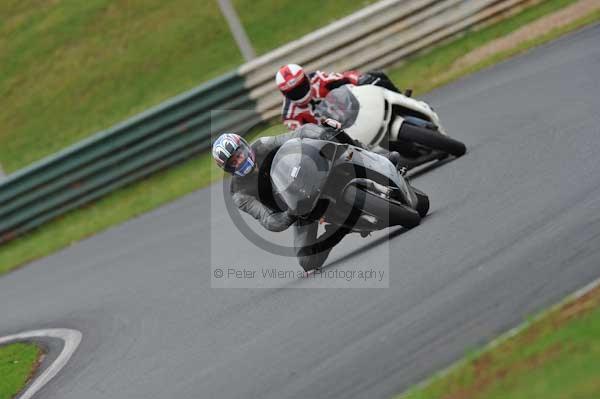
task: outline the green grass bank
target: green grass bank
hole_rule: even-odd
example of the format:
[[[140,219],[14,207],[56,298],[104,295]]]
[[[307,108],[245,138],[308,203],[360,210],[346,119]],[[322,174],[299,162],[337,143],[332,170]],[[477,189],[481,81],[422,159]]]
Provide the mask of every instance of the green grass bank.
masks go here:
[[[42,354],[42,350],[37,345],[25,343],[16,343],[0,347],[0,399],[10,399],[16,396],[24,387],[37,368],[39,359]]]
[[[180,93],[237,67],[243,60],[215,1],[178,0],[174,1],[150,0],[100,0],[45,2],[33,0],[3,0],[0,4],[0,91],[3,101],[0,110],[0,163],[8,174]],[[263,53],[367,5],[375,0],[347,0],[341,8],[338,3],[313,0],[295,1],[235,0],[234,4],[258,53]]]
[[[516,335],[505,340],[493,347],[470,356],[444,374],[437,377],[395,399],[538,399],[594,399],[600,397],[600,288],[597,287],[582,297],[568,302],[548,312],[534,321]]]

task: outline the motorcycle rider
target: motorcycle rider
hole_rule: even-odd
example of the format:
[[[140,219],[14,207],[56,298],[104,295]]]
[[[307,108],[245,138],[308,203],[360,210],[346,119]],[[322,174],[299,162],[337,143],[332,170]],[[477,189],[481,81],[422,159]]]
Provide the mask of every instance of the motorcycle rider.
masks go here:
[[[341,73],[330,73],[318,71],[306,73],[301,66],[294,64],[287,64],[279,69],[276,75],[276,83],[284,98],[282,113],[283,123],[291,130],[296,129],[300,126],[307,123],[321,124],[315,116],[314,111],[316,104],[332,90],[346,84],[359,85],[374,84],[396,92],[401,92],[383,72],[371,72],[363,73],[356,71],[349,71]]]
[[[318,221],[309,222],[295,217],[278,207],[273,197],[270,176],[270,168],[276,152],[286,141],[295,138],[308,138],[326,140],[333,140],[362,147],[361,143],[352,139],[345,133],[326,126],[318,126],[314,124],[306,124],[298,129],[278,136],[259,138],[250,145],[240,136],[234,133],[223,133],[213,144],[212,153],[217,165],[233,176],[230,189],[233,201],[239,209],[249,214],[259,221],[262,226],[268,230],[276,232],[284,231],[293,224],[294,228],[294,247],[301,267],[306,271],[321,268],[333,247],[342,240],[344,236],[350,232],[347,228],[325,225],[325,233],[318,237]],[[389,153],[387,158],[396,165],[400,156],[396,153]]]

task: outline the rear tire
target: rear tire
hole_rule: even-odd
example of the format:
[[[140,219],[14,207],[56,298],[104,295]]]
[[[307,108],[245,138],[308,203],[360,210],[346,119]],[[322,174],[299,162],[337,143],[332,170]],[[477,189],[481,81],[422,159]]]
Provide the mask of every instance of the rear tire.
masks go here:
[[[454,156],[459,157],[466,153],[466,146],[461,142],[444,135],[438,132],[425,128],[403,123],[398,134],[399,139],[406,140],[420,144],[430,148],[440,150],[448,153]]]
[[[343,198],[346,203],[369,214],[374,216],[388,226],[400,225],[407,228],[411,228],[416,226],[420,223],[421,217],[417,211],[409,207],[394,200],[387,199],[361,188],[351,185],[345,190]]]

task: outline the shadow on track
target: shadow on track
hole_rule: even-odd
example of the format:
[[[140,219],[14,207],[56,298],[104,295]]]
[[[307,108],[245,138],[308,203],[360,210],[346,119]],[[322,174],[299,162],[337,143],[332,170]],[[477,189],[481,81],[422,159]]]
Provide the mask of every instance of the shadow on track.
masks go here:
[[[455,160],[458,158],[449,157],[444,159],[434,162],[422,165],[423,166],[416,167],[408,172],[406,177],[409,179],[414,179],[429,172]]]
[[[388,241],[409,231],[409,229],[402,227],[392,231],[391,230],[389,234],[374,240],[370,242],[365,245],[360,247],[325,265],[323,269],[335,266],[344,262],[360,253],[363,253],[372,249]]]

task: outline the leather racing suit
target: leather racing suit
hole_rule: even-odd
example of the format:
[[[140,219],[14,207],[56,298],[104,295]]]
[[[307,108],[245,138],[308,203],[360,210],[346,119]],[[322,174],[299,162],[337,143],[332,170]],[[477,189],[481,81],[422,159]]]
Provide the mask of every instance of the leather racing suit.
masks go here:
[[[330,251],[350,230],[343,228],[326,226],[326,232],[317,238],[318,228],[318,221],[309,222],[295,218],[279,208],[273,197],[270,176],[270,170],[273,159],[278,149],[287,141],[294,138],[306,138],[330,140],[337,134],[336,140],[365,148],[360,142],[353,140],[348,136],[328,127],[318,126],[314,124],[307,124],[294,131],[277,136],[259,138],[250,145],[255,153],[255,160],[257,167],[249,174],[245,176],[234,176],[231,181],[231,193],[233,201],[239,209],[251,215],[267,230],[278,232],[285,230],[293,223],[294,233],[294,248],[300,264],[307,271],[321,267],[325,261]]]

